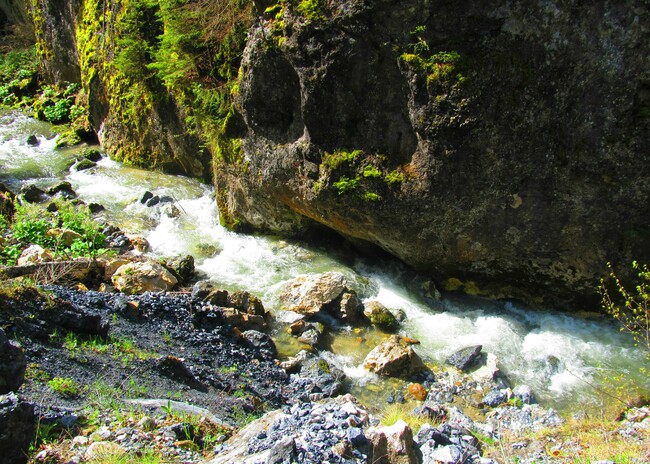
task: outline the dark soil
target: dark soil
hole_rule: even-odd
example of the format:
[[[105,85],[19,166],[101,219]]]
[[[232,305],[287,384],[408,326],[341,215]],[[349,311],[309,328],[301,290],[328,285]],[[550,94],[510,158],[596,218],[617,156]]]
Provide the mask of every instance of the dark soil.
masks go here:
[[[288,403],[295,394],[286,374],[267,354],[250,345],[226,324],[217,310],[204,311],[201,302],[193,299],[190,294],[148,294],[129,296],[91,291],[83,292],[56,286],[48,286],[40,292],[29,288],[14,290],[0,300],[0,324],[9,338],[19,341],[25,350],[28,366],[25,383],[18,392],[21,397],[36,404],[42,415],[49,410],[82,410],[99,391],[109,389],[127,398],[158,398],[182,401],[208,409],[218,417],[231,425],[238,425],[254,416]],[[55,378],[73,379],[81,387],[77,394],[63,394],[55,391],[47,382]]]

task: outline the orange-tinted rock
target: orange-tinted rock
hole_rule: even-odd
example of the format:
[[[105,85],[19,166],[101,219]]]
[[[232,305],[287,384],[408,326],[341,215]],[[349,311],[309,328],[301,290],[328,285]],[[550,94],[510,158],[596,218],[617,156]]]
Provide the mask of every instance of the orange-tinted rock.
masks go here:
[[[426,399],[428,392],[420,383],[413,383],[408,386],[408,391],[415,399],[419,401],[423,401]]]

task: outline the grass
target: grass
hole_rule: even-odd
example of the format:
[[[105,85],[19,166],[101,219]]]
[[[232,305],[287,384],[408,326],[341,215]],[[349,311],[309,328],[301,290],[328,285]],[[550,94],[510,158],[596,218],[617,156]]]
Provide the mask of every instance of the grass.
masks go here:
[[[498,441],[475,435],[483,445],[484,451],[484,456],[491,457],[503,463],[517,463],[523,455],[529,455],[534,447],[542,449],[544,454],[555,462],[563,462],[579,464],[590,464],[596,461],[610,460],[620,464],[636,462],[650,462],[650,430],[639,430],[639,440],[631,439],[620,435],[621,423],[601,416],[569,420],[559,427],[535,432],[522,436],[509,433],[503,433]],[[524,441],[530,443],[520,452],[513,448],[513,444]]]
[[[385,426],[390,426],[394,424],[399,420],[402,420],[408,424],[414,434],[426,423],[436,426],[434,421],[427,417],[413,413],[413,405],[409,403],[394,403],[387,406],[382,412],[380,416],[380,423]]]

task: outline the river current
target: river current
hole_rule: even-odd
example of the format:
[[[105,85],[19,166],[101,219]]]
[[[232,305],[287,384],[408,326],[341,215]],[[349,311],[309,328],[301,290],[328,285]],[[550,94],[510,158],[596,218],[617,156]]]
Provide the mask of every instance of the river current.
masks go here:
[[[362,257],[342,257],[334,251],[267,236],[236,234],[220,226],[213,188],[192,179],[130,168],[104,157],[94,169],[70,173],[69,167],[79,149],[56,149],[52,127],[15,112],[0,113],[0,181],[16,192],[27,182],[46,188],[63,179],[68,180],[83,201],[103,204],[107,209],[103,215],[126,232],[144,236],[151,245],[153,255],[167,257],[190,254],[195,257],[197,269],[208,279],[223,288],[249,291],[262,299],[267,310],[276,314],[280,311],[278,295],[285,284],[300,274],[336,271],[364,277],[377,292],[372,298],[392,309],[403,309],[407,316],[401,332],[422,342],[415,350],[431,365],[442,365],[449,354],[468,345],[482,344],[484,352],[496,354],[502,369],[513,383],[530,385],[542,404],[567,412],[600,408],[604,400],[611,401],[598,390],[616,391],[617,396],[649,391],[648,378],[638,371],[646,357],[615,324],[607,320],[578,318],[555,310],[525,307],[516,303],[445,294],[440,301],[424,300],[419,289],[424,279],[395,262],[374,262]],[[344,328],[334,336],[329,361],[342,369],[352,381],[352,392],[367,402],[385,401],[394,383],[368,373],[361,367],[364,357],[385,336],[374,330],[359,332]],[[148,208],[139,202],[145,191],[172,196],[181,214],[175,218],[165,215],[160,208]],[[300,348],[281,329],[275,335],[281,355],[291,355]],[[27,136],[37,135],[39,146],[27,145]]]

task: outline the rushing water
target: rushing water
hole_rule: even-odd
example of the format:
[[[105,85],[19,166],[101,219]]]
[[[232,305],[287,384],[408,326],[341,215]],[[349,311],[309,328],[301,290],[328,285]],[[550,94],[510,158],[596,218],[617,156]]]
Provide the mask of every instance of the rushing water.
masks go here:
[[[15,190],[28,181],[46,188],[65,177],[84,201],[100,203],[106,207],[105,217],[127,232],[145,236],[151,244],[153,255],[166,256],[192,254],[205,277],[224,288],[246,290],[261,297],[267,309],[277,313],[278,296],[284,284],[300,274],[338,271],[367,278],[377,293],[372,298],[393,309],[402,308],[407,315],[402,332],[421,341],[418,351],[428,362],[441,365],[449,354],[468,345],[482,344],[485,351],[496,355],[503,370],[513,382],[529,384],[544,404],[568,411],[594,406],[602,396],[593,388],[622,375],[622,388],[632,391],[635,386],[648,391],[648,380],[638,371],[644,360],[644,353],[633,347],[628,337],[608,321],[579,319],[559,312],[527,308],[513,303],[448,295],[438,302],[424,301],[418,289],[423,279],[396,263],[374,263],[362,258],[342,259],[334,253],[271,237],[244,235],[229,232],[220,226],[212,188],[191,179],[129,168],[105,158],[93,170],[69,172],[69,167],[78,149],[56,150],[51,127],[14,112],[0,113],[0,180]],[[342,328],[333,339],[329,360],[344,370],[353,381],[353,392],[369,401],[383,400],[396,382],[379,379],[361,368],[364,357],[384,336],[374,329],[356,330]],[[145,191],[172,196],[181,214],[172,219],[159,208],[147,208],[138,201]],[[276,335],[281,354],[290,355],[300,347],[280,330]],[[33,147],[25,143],[29,134],[37,135],[40,145]]]

